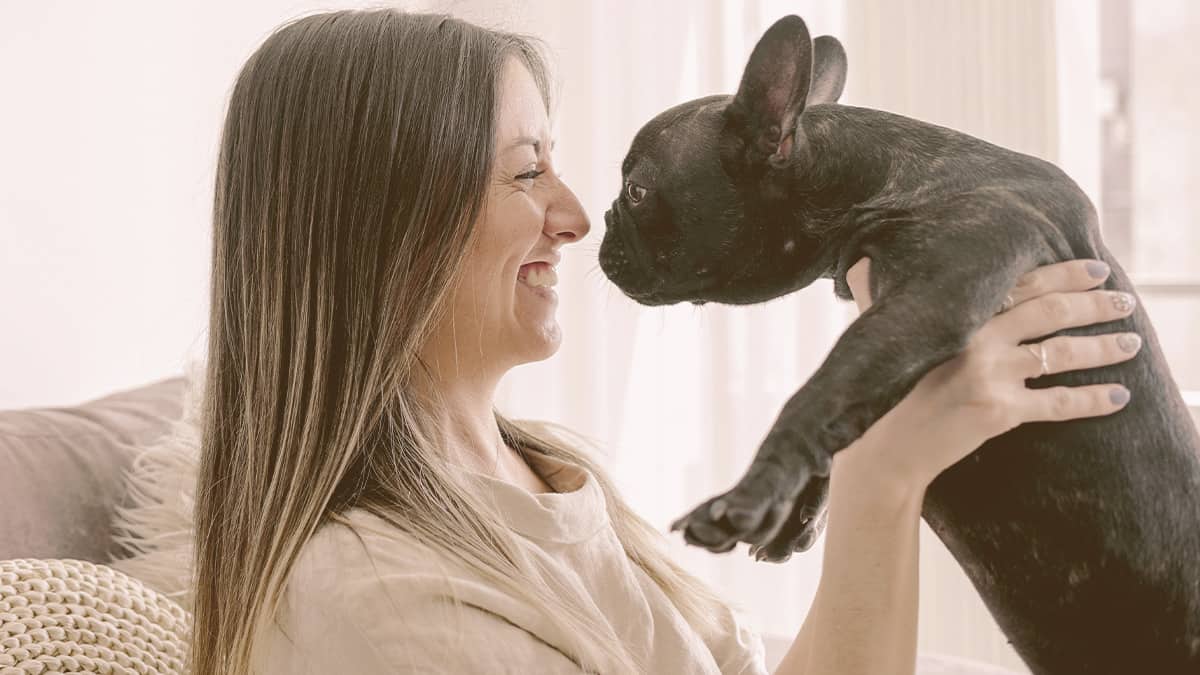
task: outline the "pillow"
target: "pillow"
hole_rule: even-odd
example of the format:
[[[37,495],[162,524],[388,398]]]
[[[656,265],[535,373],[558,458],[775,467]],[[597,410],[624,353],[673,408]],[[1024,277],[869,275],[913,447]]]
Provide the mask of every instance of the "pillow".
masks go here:
[[[72,559],[18,559],[0,561],[0,673],[76,672],[179,674],[184,673],[190,616],[176,603],[122,573],[103,565]]]
[[[0,558],[71,558],[109,563],[114,549],[110,524],[114,508],[123,498],[122,476],[136,450],[160,435],[179,414],[184,378],[175,377],[74,406],[0,411],[0,513],[4,521],[0,531]]]
[[[137,452],[125,477],[126,503],[115,510],[113,521],[114,539],[127,557],[111,561],[110,565],[170,598],[190,612],[193,608],[190,584],[194,534],[193,508],[198,471],[203,392],[204,366],[202,361],[194,361],[186,369],[186,381],[182,398],[182,413],[163,434]]]

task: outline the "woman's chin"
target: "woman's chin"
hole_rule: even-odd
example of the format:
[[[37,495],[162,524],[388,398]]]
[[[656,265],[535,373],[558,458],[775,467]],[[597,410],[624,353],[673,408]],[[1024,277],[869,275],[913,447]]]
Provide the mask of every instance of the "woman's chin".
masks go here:
[[[525,363],[545,360],[557,353],[562,341],[561,329],[556,320],[552,318],[534,328],[526,327],[525,332],[525,339],[519,350],[519,363]]]
[[[560,348],[562,340],[561,328],[556,321],[552,322],[538,334],[539,339],[536,346],[536,351],[539,355],[536,360],[543,360],[552,357]]]
[[[562,332],[556,316],[558,296],[554,289],[549,287],[535,288],[518,281],[514,308],[514,318],[517,324],[514,333],[519,344],[518,351],[521,363],[545,360],[554,355],[558,350],[562,340]]]

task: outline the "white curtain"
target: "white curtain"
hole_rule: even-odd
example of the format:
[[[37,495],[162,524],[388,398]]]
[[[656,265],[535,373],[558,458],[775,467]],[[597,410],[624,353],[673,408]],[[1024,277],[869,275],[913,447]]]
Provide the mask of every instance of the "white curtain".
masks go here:
[[[624,298],[599,272],[595,259],[603,228],[602,215],[619,189],[619,164],[637,128],[663,109],[701,95],[733,92],[753,43],[775,19],[793,12],[805,17],[814,35],[831,33],[846,43],[850,66],[846,102],[891,110],[965,131],[1054,161],[1058,149],[1054,4],[1049,0],[962,3],[954,0],[772,0],[638,3],[631,0],[575,3],[540,0],[520,3],[473,1],[427,3],[468,19],[542,36],[552,48],[561,77],[557,160],[593,220],[593,233],[584,244],[566,248],[559,289],[564,345],[555,358],[519,368],[504,381],[498,403],[508,414],[560,421],[600,441],[626,499],[660,529],[700,501],[731,486],[742,473],[783,402],[810,376],[854,314],[853,307],[835,300],[827,280],[786,298],[753,307],[641,307]],[[793,636],[810,604],[820,572],[821,543],[783,565],[755,564],[740,550],[719,557],[684,546],[677,535],[670,539],[679,559],[746,609],[760,630],[786,640]],[[922,537],[921,650],[953,654],[1023,670],[954,560],[926,528]]]

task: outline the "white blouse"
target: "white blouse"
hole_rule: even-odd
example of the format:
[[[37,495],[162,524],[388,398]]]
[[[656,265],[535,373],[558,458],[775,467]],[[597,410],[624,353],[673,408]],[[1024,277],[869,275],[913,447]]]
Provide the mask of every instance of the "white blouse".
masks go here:
[[[533,607],[424,547],[375,516],[359,509],[345,514],[353,528],[335,522],[324,525],[304,547],[291,574],[276,618],[256,654],[257,672],[287,674],[462,673],[579,674],[562,629]],[[725,631],[705,640],[684,619],[655,582],[628,559],[610,523],[602,491],[593,476],[581,467],[535,454],[529,461],[556,492],[536,495],[506,481],[472,474],[543,570],[553,587],[576,599],[586,611],[604,621],[654,675],[766,674],[762,641],[729,610],[718,617]],[[460,606],[447,600],[457,596]]]

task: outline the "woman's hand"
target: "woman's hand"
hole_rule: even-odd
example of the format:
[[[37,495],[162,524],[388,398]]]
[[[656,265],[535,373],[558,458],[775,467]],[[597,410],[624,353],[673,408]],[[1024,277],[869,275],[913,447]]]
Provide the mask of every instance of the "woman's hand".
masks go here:
[[[1130,392],[1118,384],[1028,389],[1024,382],[1042,375],[1114,364],[1134,357],[1142,342],[1134,332],[1089,336],[1061,336],[1026,345],[1020,344],[1062,329],[1115,320],[1131,314],[1134,298],[1126,293],[1093,289],[1107,278],[1108,267],[1099,261],[1077,260],[1040,267],[1021,278],[1011,294],[1010,308],[992,318],[974,334],[963,352],[927,373],[907,396],[881,419],[859,440],[835,456],[835,463],[849,464],[864,458],[864,467],[877,476],[899,478],[906,487],[921,491],[939,474],[987,440],[1028,421],[1057,421],[1110,414],[1124,407]],[[847,272],[847,281],[861,312],[870,307],[869,258],[863,258]],[[884,442],[865,442],[870,435]]]

